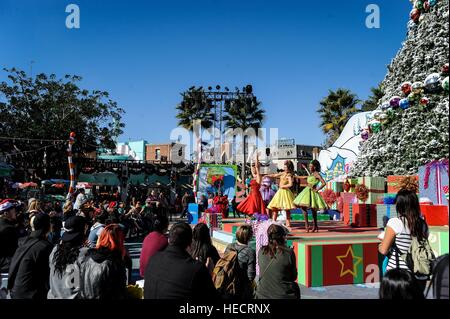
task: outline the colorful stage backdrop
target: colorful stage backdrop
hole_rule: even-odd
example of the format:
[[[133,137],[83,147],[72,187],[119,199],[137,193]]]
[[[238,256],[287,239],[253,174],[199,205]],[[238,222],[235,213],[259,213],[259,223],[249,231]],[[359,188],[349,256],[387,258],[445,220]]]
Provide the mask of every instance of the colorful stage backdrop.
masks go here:
[[[236,194],[236,186],[237,166],[233,165],[224,165],[206,164],[202,164],[199,171],[198,186],[198,190],[197,195],[199,200],[203,194],[208,197],[209,192],[213,194],[217,192],[221,191],[223,195],[227,195],[230,202]]]

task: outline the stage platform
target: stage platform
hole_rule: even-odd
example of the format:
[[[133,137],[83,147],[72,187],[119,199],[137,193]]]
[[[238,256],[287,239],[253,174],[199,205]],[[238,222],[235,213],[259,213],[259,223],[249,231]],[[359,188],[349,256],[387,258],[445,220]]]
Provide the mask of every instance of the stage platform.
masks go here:
[[[292,227],[287,239],[287,245],[293,248],[296,258],[298,273],[297,282],[307,287],[315,287],[350,284],[371,284],[379,282],[381,275],[381,267],[384,257],[378,253],[378,245],[380,241],[377,237],[383,229],[373,227],[353,227],[345,225],[342,221],[318,221],[319,233],[306,233],[304,222],[295,221],[291,222]],[[235,234],[239,226],[245,224],[245,218],[231,218],[222,220],[222,229],[213,230],[213,243],[220,253],[224,253],[227,245],[236,241]],[[430,243],[437,256],[448,253],[448,227],[430,227]],[[257,244],[253,239],[249,245],[255,249]]]

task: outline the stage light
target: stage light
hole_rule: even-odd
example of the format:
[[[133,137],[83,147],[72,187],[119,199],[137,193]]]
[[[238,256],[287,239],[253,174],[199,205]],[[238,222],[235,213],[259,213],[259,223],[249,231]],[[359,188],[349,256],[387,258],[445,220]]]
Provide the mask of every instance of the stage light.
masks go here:
[[[247,85],[245,89],[245,92],[248,94],[252,94],[253,89],[252,86],[253,85]]]
[[[228,92],[229,92],[229,88],[227,87],[225,87],[225,91]]]
[[[221,86],[220,88],[220,85],[217,85],[216,88],[216,90],[220,90]]]
[[[208,90],[211,91],[212,89],[211,85],[210,87],[209,85]]]
[[[195,86],[193,86],[188,89],[191,90],[191,91],[195,89]]]

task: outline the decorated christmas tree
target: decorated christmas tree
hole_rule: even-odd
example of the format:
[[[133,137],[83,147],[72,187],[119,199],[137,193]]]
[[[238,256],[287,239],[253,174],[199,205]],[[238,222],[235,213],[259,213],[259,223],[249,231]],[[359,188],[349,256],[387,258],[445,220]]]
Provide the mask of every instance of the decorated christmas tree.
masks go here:
[[[382,84],[386,95],[379,101],[378,113],[374,116],[381,122],[381,130],[373,132],[367,140],[361,144],[361,151],[350,173],[355,176],[379,176],[417,174],[418,167],[433,160],[449,158],[449,106],[448,83],[449,39],[449,0],[437,0],[419,1],[413,2],[413,9],[410,14],[411,19],[408,25],[407,37],[396,56],[388,67],[388,72]]]

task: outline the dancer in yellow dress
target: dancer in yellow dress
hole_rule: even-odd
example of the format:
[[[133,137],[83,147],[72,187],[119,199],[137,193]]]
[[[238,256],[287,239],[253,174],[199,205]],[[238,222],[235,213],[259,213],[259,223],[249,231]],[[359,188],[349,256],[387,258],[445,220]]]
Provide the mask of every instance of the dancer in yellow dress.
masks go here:
[[[314,232],[318,232],[317,215],[317,211],[320,210],[327,209],[328,207],[319,192],[326,184],[324,180],[320,174],[320,163],[316,160],[312,160],[309,165],[309,172],[304,165],[302,165],[307,171],[309,175],[307,178],[307,185],[303,191],[295,198],[294,203],[296,206],[301,208],[303,212],[305,221],[305,227],[307,232],[310,232],[308,217],[308,209],[311,209],[313,217],[314,226],[312,230]],[[316,188],[320,181],[322,187]]]
[[[272,218],[275,222],[278,212],[284,210],[286,213],[286,226],[291,228],[290,211],[291,210],[296,208],[293,202],[294,200],[294,195],[290,189],[293,185],[294,179],[294,167],[293,162],[288,160],[284,164],[284,172],[276,174],[266,175],[272,178],[280,178],[279,189],[274,196],[267,207],[273,212]]]

